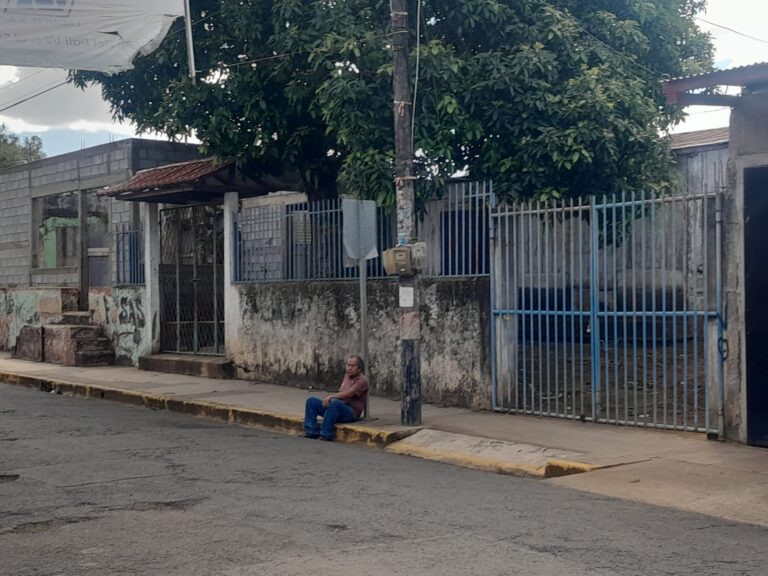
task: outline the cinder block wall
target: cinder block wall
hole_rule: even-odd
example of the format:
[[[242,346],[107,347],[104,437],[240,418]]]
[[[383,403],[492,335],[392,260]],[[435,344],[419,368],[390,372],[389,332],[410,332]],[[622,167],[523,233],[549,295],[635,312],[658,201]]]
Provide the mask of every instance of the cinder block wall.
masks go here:
[[[0,274],[0,287],[42,286],[61,287],[76,287],[78,283],[78,269],[31,269],[33,227],[32,220],[32,200],[36,198],[80,190],[97,191],[124,181],[140,170],[200,158],[197,146],[169,142],[128,139],[48,158],[0,171]],[[132,221],[135,212],[131,203],[113,202],[110,212],[112,223]]]
[[[0,173],[0,264],[0,286],[29,285],[29,257],[30,211],[31,207],[29,182],[30,176],[29,170],[21,169]]]

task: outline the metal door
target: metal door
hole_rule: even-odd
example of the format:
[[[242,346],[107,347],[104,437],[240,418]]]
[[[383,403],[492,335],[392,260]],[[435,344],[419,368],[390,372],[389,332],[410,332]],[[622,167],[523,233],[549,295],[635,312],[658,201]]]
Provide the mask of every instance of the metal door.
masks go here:
[[[220,208],[206,205],[180,207],[160,211],[161,241],[160,286],[161,306],[160,332],[162,350],[169,352],[218,355],[224,353],[223,246],[223,218]]]
[[[559,204],[537,203],[502,204],[492,211],[492,268],[491,272],[493,401],[495,409],[572,419],[696,431],[722,431],[713,407],[722,405],[722,295],[720,277],[720,197],[712,194],[659,197],[641,196],[586,200]]]

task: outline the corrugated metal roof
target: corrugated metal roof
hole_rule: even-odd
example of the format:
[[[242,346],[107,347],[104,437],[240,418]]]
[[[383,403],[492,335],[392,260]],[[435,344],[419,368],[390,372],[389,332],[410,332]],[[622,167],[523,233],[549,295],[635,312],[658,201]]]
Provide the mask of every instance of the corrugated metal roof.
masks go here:
[[[712,75],[726,73],[732,73],[735,75],[746,72],[749,72],[763,68],[768,68],[768,62],[761,62],[723,70],[714,70],[714,71],[666,79],[662,82],[666,83],[684,80],[702,79]]]
[[[730,140],[730,130],[728,126],[723,128],[719,128],[695,131],[675,134],[671,135],[671,147],[673,150],[726,143]]]
[[[232,162],[226,162],[222,163],[212,158],[183,162],[140,171],[130,179],[117,186],[108,189],[107,194],[111,195],[120,193],[162,189],[196,182],[214,174]]]

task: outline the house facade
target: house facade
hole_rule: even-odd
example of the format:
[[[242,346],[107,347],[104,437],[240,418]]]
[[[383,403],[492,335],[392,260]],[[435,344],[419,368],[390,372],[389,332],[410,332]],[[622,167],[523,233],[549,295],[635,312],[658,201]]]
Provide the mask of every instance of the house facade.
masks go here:
[[[705,432],[732,440],[748,441],[742,424],[747,405],[732,354],[743,327],[724,316],[736,294],[719,291],[729,283],[727,258],[738,245],[722,220],[718,198],[733,187],[733,135],[723,130],[674,136],[682,190],[675,198],[638,197],[545,206],[532,203],[498,206],[491,185],[457,181],[424,207],[419,223],[419,238],[429,246],[416,290],[422,325],[422,395],[424,402],[580,420]],[[341,200],[308,201],[303,195],[282,190],[279,182],[249,178],[230,163],[200,159],[194,146],[129,140],[40,161],[0,173],[0,259],[0,349],[19,350],[23,329],[58,322],[65,313],[79,310],[104,331],[120,364],[158,368],[168,353],[194,367],[220,361],[230,376],[295,385],[336,386],[345,356],[361,351],[361,315],[367,313],[370,375],[375,393],[396,398],[400,392],[398,283],[384,272],[379,254],[396,243],[392,211],[376,209],[377,256],[366,263],[367,309],[360,308],[359,263],[346,258]],[[624,368],[645,365],[645,372]],[[41,331],[27,329],[33,340]],[[615,235],[621,221],[626,232]]]
[[[125,278],[118,258],[121,246],[115,231],[140,227],[138,205],[113,200],[100,194],[104,189],[125,181],[140,170],[200,157],[196,146],[135,139],[130,139],[89,148],[0,171],[0,312],[0,350],[12,350],[24,325],[35,325],[60,318],[63,313],[93,309],[95,320],[104,325],[109,337],[115,339],[119,362],[132,363],[145,351],[141,343],[141,330],[145,322],[141,289]]]

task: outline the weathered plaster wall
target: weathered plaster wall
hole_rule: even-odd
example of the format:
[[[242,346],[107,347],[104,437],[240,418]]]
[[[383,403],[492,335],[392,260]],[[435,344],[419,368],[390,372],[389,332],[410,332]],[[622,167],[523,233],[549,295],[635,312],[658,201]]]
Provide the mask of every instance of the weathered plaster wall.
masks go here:
[[[728,355],[724,363],[724,413],[726,438],[732,440],[746,441],[746,374],[744,306],[743,288],[744,284],[744,216],[743,167],[737,169],[736,157],[732,156],[729,162],[728,183],[723,209],[723,283],[726,324],[727,328],[725,334],[728,345]]]
[[[447,405],[491,409],[490,314],[489,283],[487,278],[473,279],[424,279],[420,286],[421,293],[422,347],[422,388],[427,391],[426,401]]]
[[[17,338],[23,326],[31,324],[37,324],[53,319],[64,311],[77,310],[77,290],[54,288],[0,288],[0,350],[10,350],[15,346]]]
[[[89,293],[89,307],[93,314],[92,319],[93,323],[103,325],[106,336],[111,339],[115,352],[115,364],[137,366],[139,357],[150,353],[150,336],[147,324],[145,288],[141,286],[124,286],[111,288],[92,288]]]
[[[728,353],[725,363],[725,414],[726,438],[745,442],[747,438],[747,414],[746,347],[745,302],[743,290],[745,278],[744,241],[744,169],[753,167],[768,166],[768,94],[744,94],[732,111],[731,120],[730,154],[727,186],[724,205],[723,246],[723,276],[726,312]]]
[[[236,339],[227,341],[227,355],[239,368],[241,376],[298,385],[318,385],[328,388],[337,387],[343,374],[345,356],[359,352],[359,288],[356,282],[326,282],[251,284],[236,285],[239,296],[241,319]],[[488,314],[488,279],[424,279],[419,287],[422,317],[422,394],[424,402],[481,408],[490,408],[490,376]],[[398,398],[400,390],[400,357],[397,282],[390,280],[368,282],[369,361],[373,388],[377,394]]]

